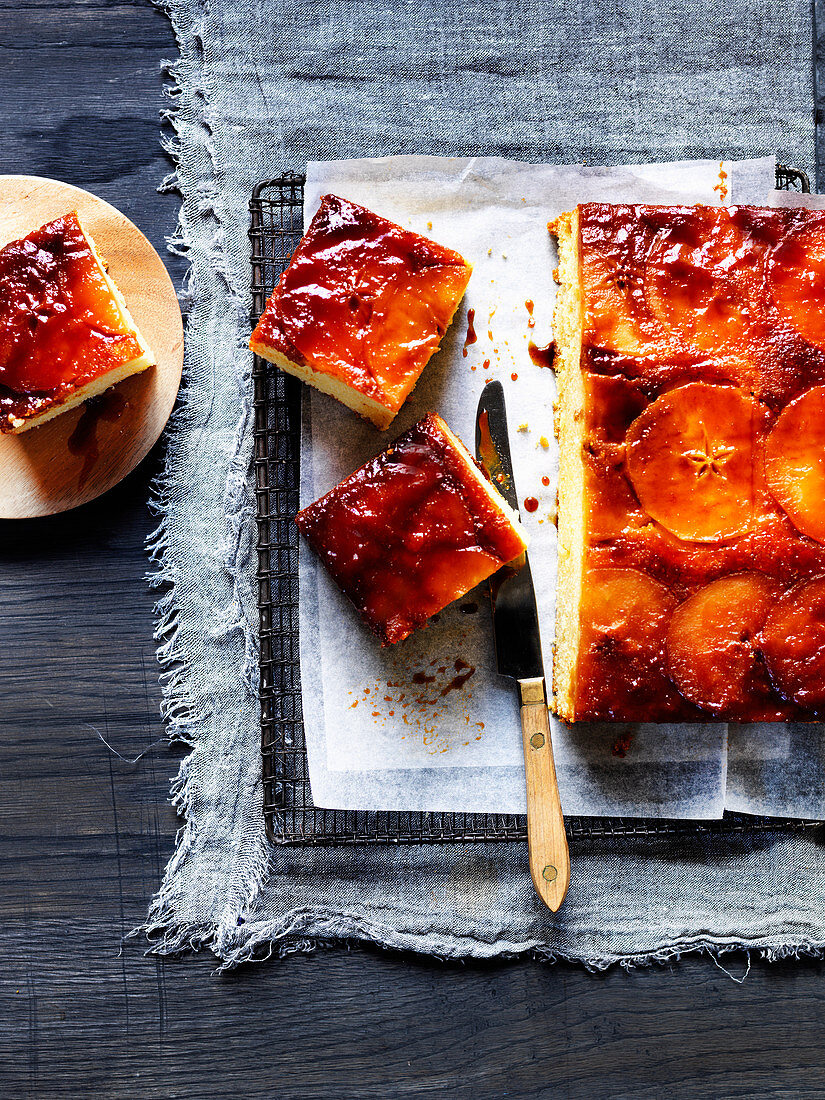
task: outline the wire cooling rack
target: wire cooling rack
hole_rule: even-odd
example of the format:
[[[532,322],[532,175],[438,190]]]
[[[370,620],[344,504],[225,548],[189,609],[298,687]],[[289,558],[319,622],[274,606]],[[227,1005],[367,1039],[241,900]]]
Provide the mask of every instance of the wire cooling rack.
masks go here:
[[[315,808],[311,798],[301,706],[298,623],[298,539],[293,517],[298,509],[301,403],[301,383],[256,357],[253,372],[254,398],[254,463],[257,509],[257,537],[260,628],[260,684],[264,809],[268,831],[273,841],[283,845],[511,841],[526,838],[526,820],[522,815],[392,811],[337,811]],[[256,321],[303,233],[303,176],[291,172],[256,185],[250,202],[253,314]],[[566,825],[570,839],[749,832],[758,829],[801,829],[816,826],[818,822],[725,815],[721,821],[704,822],[603,818],[567,818]],[[809,192],[808,177],[798,169],[777,168],[777,187]]]

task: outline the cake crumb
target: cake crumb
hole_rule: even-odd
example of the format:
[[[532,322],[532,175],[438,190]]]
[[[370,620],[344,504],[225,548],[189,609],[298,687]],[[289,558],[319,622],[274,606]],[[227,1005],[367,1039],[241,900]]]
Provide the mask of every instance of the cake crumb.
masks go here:
[[[542,435],[539,441],[539,445],[544,449],[549,449],[549,442],[546,436]]]
[[[518,432],[525,433],[529,432],[529,428],[526,422],[519,425],[517,429]]]

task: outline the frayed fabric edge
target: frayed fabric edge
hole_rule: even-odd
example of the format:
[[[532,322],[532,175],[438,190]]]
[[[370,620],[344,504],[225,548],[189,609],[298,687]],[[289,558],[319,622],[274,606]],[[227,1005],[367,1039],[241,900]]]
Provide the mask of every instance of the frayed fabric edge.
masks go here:
[[[230,935],[221,936],[215,927],[183,924],[172,926],[157,924],[149,930],[150,938],[156,937],[148,953],[159,956],[174,956],[208,947],[221,961],[214,973],[220,975],[239,966],[332,948],[344,949],[369,944],[390,952],[409,952],[436,958],[446,963],[471,961],[504,962],[528,958],[550,964],[561,962],[581,966],[591,973],[602,973],[614,967],[627,971],[679,962],[689,956],[708,956],[728,978],[739,984],[746,980],[754,961],[776,962],[785,959],[825,959],[825,942],[802,939],[791,942],[747,942],[735,939],[686,938],[664,946],[626,954],[584,957],[577,953],[536,943],[507,943],[487,944],[472,938],[448,937],[423,949],[418,934],[400,932],[389,926],[321,912],[304,911],[279,921],[264,922],[245,937],[236,927]],[[731,955],[745,955],[745,971],[738,976],[721,963],[721,958]]]
[[[192,384],[185,375],[175,411],[166,430],[163,469],[151,486],[150,510],[159,517],[158,526],[146,541],[151,567],[147,577],[152,588],[162,590],[155,603],[155,637],[163,691],[162,714],[170,741],[187,743],[193,750],[182,762],[171,784],[171,802],[184,821],[175,838],[175,849],[165,869],[162,884],[152,900],[146,920],[128,935],[144,932],[150,939],[161,931],[169,952],[212,946],[247,916],[269,869],[270,855],[263,824],[246,881],[231,892],[220,921],[207,931],[196,931],[179,923],[174,879],[192,849],[195,833],[189,770],[198,745],[198,727],[204,716],[195,705],[188,687],[192,673],[179,639],[182,608],[170,550],[169,516],[175,439],[188,427],[193,411]],[[181,295],[185,307],[197,301],[197,270],[191,255],[196,242],[187,222],[187,199],[181,177],[181,130],[184,124],[206,135],[200,144],[215,180],[216,174],[208,121],[208,98],[205,93],[201,23],[205,13],[184,28],[177,0],[152,0],[170,19],[180,54],[176,61],[162,61],[162,73],[168,81],[163,92],[172,103],[161,115],[174,131],[175,139],[163,138],[163,147],[173,160],[174,170],[160,183],[159,192],[178,191],[183,201],[174,233],[166,240],[170,252],[190,260]],[[251,401],[242,402],[226,482],[227,523],[231,532],[237,528],[238,515],[244,503],[239,489],[242,445],[251,411]],[[213,221],[213,239],[208,254],[210,266],[226,285],[232,305],[247,319],[244,299],[232,285],[224,250],[224,228],[213,204],[207,209],[200,198],[196,213]],[[245,629],[244,683],[254,691],[254,667],[258,667],[254,631]],[[232,574],[237,594],[237,557],[225,563]],[[186,105],[190,99],[197,99],[198,110]]]

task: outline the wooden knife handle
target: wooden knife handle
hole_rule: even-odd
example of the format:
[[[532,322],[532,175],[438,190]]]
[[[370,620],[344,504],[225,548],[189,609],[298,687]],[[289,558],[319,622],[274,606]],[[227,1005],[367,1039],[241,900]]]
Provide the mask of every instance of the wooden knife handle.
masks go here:
[[[528,841],[531,877],[538,894],[551,911],[557,912],[566,896],[570,879],[570,859],[552,751],[550,724],[543,678],[519,681],[521,697],[521,713],[527,794]]]

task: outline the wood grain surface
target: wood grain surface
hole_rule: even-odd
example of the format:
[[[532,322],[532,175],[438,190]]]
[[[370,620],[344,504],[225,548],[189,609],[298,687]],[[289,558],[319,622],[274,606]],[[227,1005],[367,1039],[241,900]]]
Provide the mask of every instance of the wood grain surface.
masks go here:
[[[578,967],[532,963],[448,964],[362,948],[332,950],[249,967],[219,979],[210,955],[163,962],[143,956],[141,943],[119,939],[142,918],[170,854],[178,822],[166,799],[179,754],[157,743],[162,731],[143,540],[153,525],[147,506],[149,478],[158,468],[158,449],[123,483],[93,503],[55,517],[0,523],[0,1098],[272,1098],[276,1100],[384,1100],[396,1097],[500,1098],[823,1097],[825,965],[815,962],[757,963],[739,986],[706,958],[636,972],[590,975]],[[125,212],[160,251],[175,222],[177,199],[154,191],[170,167],[158,145],[162,58],[176,55],[168,22],[146,2],[105,3],[100,0],[0,0],[0,172],[51,176],[88,188]],[[736,977],[746,972],[743,958],[724,962]],[[167,267],[179,284],[181,262],[166,255]]]
[[[0,435],[0,518],[31,518],[67,510],[92,500],[116,485],[144,459],[159,437],[172,411],[180,383],[183,358],[182,318],[174,286],[157,252],[138,228],[116,208],[86,190],[59,181],[28,175],[0,175],[0,246],[25,236],[35,229],[67,213],[76,212],[84,228],[91,237],[151,351],[154,362],[147,370],[126,380],[94,406],[83,404],[38,427],[19,434]]]
[[[563,903],[569,887],[571,871],[568,845],[554,760],[544,677],[518,681],[521,702],[520,711],[527,794],[528,842],[531,879],[538,895],[552,912],[557,912]]]

